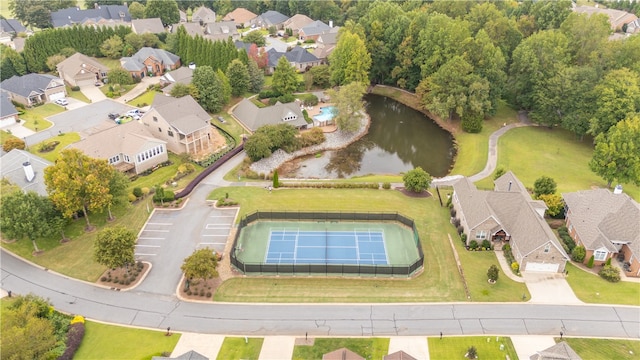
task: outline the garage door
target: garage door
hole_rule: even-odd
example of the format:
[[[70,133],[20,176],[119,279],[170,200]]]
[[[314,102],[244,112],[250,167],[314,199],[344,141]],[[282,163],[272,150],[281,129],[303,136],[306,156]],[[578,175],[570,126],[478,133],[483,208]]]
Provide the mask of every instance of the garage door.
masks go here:
[[[65,93],[63,92],[56,92],[58,93],[53,93],[49,95],[49,100],[52,102],[59,99],[65,98]]]
[[[92,79],[77,80],[76,82],[77,86],[81,87],[84,86],[95,86],[95,79],[91,78]]]
[[[559,264],[549,263],[544,263],[528,262],[526,265],[525,271],[544,272],[557,272],[559,267]]]

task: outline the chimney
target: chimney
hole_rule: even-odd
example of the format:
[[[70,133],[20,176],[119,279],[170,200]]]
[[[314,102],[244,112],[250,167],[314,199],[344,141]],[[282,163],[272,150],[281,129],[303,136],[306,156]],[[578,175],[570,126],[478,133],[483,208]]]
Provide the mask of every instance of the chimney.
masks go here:
[[[192,63],[189,63],[188,68],[192,70],[195,70],[196,68],[196,64],[194,62],[190,62]]]
[[[124,6],[128,8],[128,4],[125,0],[125,2],[123,2],[123,6]]]
[[[29,161],[23,163],[23,170],[24,170],[27,181],[30,182],[34,179],[35,175],[32,167]]]
[[[621,184],[618,184],[614,189],[613,194],[622,194],[623,190],[623,188]]]
[[[512,181],[509,181],[508,191],[510,192],[512,184]]]

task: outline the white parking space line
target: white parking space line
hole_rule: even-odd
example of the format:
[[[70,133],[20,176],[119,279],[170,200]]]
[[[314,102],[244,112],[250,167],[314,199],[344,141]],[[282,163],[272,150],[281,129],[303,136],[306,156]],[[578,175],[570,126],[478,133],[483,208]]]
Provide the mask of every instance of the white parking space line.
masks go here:
[[[161,246],[157,245],[134,245],[137,247],[145,247],[158,248]]]
[[[137,239],[142,240],[163,240],[167,238],[162,237],[140,237]]]

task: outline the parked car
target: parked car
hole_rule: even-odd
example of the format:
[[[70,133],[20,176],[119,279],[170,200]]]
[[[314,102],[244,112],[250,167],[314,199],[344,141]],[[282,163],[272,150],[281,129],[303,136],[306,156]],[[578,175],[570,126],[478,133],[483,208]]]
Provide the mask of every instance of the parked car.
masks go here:
[[[126,116],[129,116],[135,119],[135,120],[139,120],[142,116],[145,113],[137,109],[134,109],[127,111]]]
[[[225,119],[221,116],[217,116],[217,119],[222,123],[226,123]]]
[[[68,104],[68,102],[66,98],[62,98],[62,99],[55,100],[55,103],[62,106],[67,106]]]
[[[120,115],[117,113],[109,113],[108,115],[109,119],[114,120],[116,120]]]

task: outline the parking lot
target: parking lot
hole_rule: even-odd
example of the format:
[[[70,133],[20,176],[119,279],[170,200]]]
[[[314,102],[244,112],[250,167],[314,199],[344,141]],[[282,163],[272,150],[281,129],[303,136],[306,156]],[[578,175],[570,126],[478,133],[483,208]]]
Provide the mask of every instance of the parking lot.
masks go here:
[[[212,208],[211,214],[208,216],[207,220],[202,230],[202,240],[197,247],[198,249],[208,247],[219,253],[223,252],[237,212],[237,208],[221,209]]]

